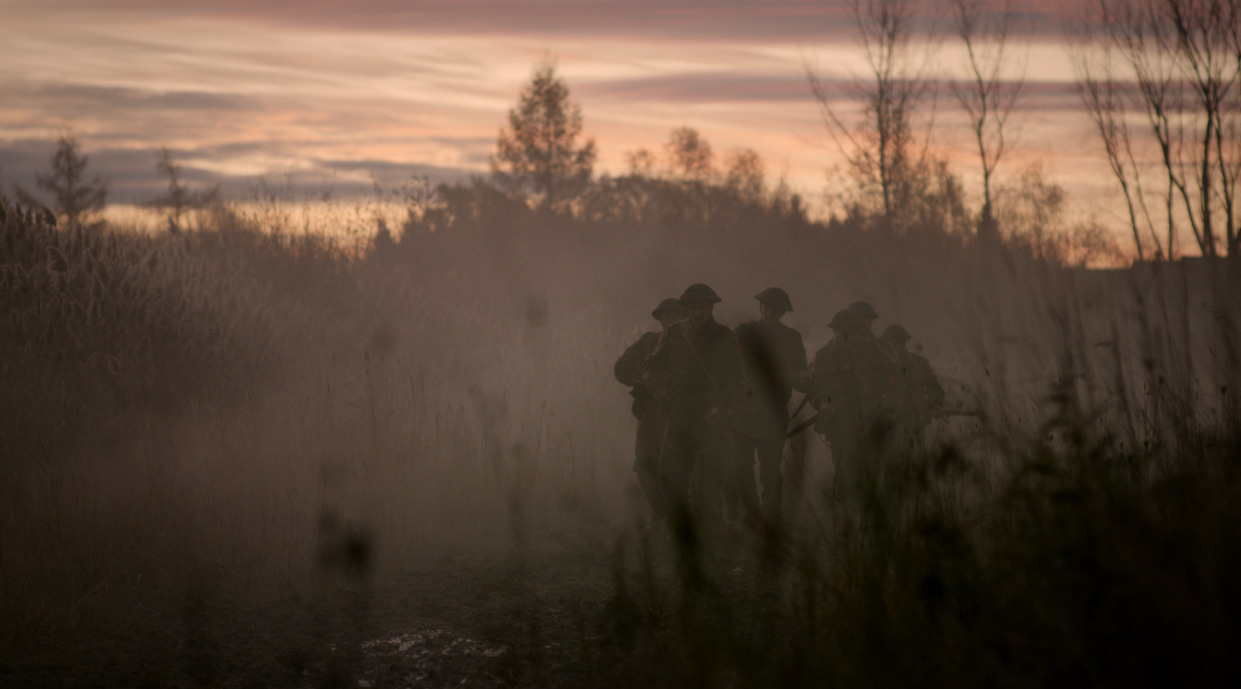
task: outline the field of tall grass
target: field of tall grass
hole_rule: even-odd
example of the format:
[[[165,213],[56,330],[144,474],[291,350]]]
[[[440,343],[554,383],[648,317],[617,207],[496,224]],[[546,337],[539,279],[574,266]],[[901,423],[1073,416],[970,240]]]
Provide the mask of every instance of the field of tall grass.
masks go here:
[[[446,553],[538,552],[545,544],[609,553],[596,566],[615,586],[610,602],[575,643],[586,675],[605,685],[709,686],[974,684],[992,685],[1208,683],[1235,675],[1241,450],[1237,336],[1241,269],[1226,262],[1185,261],[1097,271],[1072,267],[1017,242],[987,246],[940,224],[898,233],[854,222],[814,223],[788,194],[746,199],[723,187],[621,178],[603,181],[571,214],[540,213],[481,182],[445,188],[410,208],[403,227],[352,243],[293,222],[286,206],[218,206],[177,236],[60,228],[5,201],[0,254],[0,444],[0,618],[0,644],[15,652],[183,617],[187,598],[210,580],[218,597],[262,602],[314,584],[338,530],[366,546],[345,552],[374,580],[389,581]],[[926,450],[878,468],[860,515],[832,501],[830,451],[816,438],[802,438],[785,471],[796,472],[788,525],[757,535],[739,535],[722,556],[642,535],[627,396],[610,376],[616,355],[655,323],[646,315],[659,300],[701,280],[725,297],[715,315],[729,326],[757,316],[752,295],[774,284],[788,289],[796,309],[784,321],[802,331],[811,353],[827,341],[831,313],[860,298],[909,330],[945,380],[951,406],[982,411],[981,418],[936,421]]]

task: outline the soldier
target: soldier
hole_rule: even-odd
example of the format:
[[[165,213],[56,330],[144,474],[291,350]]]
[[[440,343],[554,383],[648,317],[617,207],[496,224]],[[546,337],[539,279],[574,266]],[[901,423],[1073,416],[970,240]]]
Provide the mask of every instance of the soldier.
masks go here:
[[[793,310],[789,296],[783,289],[772,287],[758,294],[760,319],[737,326],[735,332],[741,351],[748,387],[745,394],[753,398],[751,418],[747,425],[751,435],[738,435],[735,462],[727,496],[730,509],[740,500],[752,519],[761,514],[773,523],[781,517],[783,476],[781,466],[789,420],[788,404],[795,386],[804,391],[811,381],[802,336],[798,331],[780,322],[784,315]],[[761,508],[753,474],[756,452],[762,486]]]
[[[893,363],[899,363],[899,355],[895,348],[887,342],[876,337],[872,328],[873,322],[879,318],[878,314],[870,304],[864,301],[857,301],[849,306],[847,310],[865,322],[865,328],[860,331],[860,337],[871,339],[892,359]]]
[[[829,325],[835,337],[816,353],[813,365],[813,404],[820,411],[815,430],[825,436],[831,445],[837,492],[843,500],[856,505],[859,489],[867,473],[874,470],[882,443],[883,426],[890,414],[892,384],[901,371],[873,336],[867,337],[871,321],[851,308],[836,313]]]
[[[667,401],[668,417],[660,458],[660,473],[671,524],[684,545],[692,541],[694,517],[708,536],[718,531],[722,517],[722,484],[732,456],[732,438],[726,427],[727,411],[742,392],[743,367],[735,336],[730,329],[716,322],[712,314],[714,304],[722,301],[710,287],[699,282],[686,289],[679,301],[688,311],[688,318],[670,327],[645,364],[647,383],[655,399]],[[696,468],[698,480],[694,499],[691,505],[690,480]]]
[[[661,405],[652,398],[643,376],[644,361],[655,349],[663,335],[672,325],[686,317],[685,309],[676,298],[668,298],[663,300],[651,314],[662,326],[661,332],[646,332],[620,356],[614,367],[614,375],[619,382],[630,387],[633,398],[632,411],[639,421],[636,440],[634,470],[651,510],[648,526],[660,525],[666,517],[666,508],[658,473],[658,460],[664,433],[665,419]]]
[[[913,337],[900,325],[891,325],[882,333],[881,340],[886,342],[897,352],[902,372],[897,385],[897,401],[898,419],[909,442],[915,446],[920,444],[922,431],[942,406],[945,394],[927,358],[907,350],[907,344]]]

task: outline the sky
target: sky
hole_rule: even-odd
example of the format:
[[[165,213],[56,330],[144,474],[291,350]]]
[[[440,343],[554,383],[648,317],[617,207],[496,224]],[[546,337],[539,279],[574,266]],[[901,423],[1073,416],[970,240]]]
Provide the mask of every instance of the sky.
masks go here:
[[[158,195],[162,183],[154,168],[161,148],[169,148],[195,186],[222,182],[230,193],[240,193],[262,179],[345,195],[370,187],[372,179],[391,186],[416,174],[446,181],[484,172],[507,112],[538,63],[552,60],[582,108],[585,132],[599,145],[598,173],[623,173],[626,153],[642,147],[659,150],[674,127],[694,126],[721,157],[745,147],[762,155],[770,173],[816,204],[843,158],[828,135],[805,78],[808,66],[829,84],[847,121],[857,113],[848,86],[866,73],[843,2],[799,0],[356,0],[352,2],[227,0],[0,0],[0,90],[0,184],[31,186],[34,171],[46,168],[54,137],[71,129],[91,157],[91,169],[111,176],[113,201],[132,204]],[[1011,73],[1028,81],[1012,126],[1017,144],[999,171],[1011,179],[1033,163],[1068,190],[1080,209],[1113,220],[1115,198],[1101,153],[1073,88],[1072,64],[1051,25],[1053,10],[1029,6],[1026,15],[1035,31],[1013,51]],[[977,177],[962,116],[945,90],[934,109],[934,146],[968,182]],[[951,41],[936,37],[916,55],[928,74],[952,75],[964,57]]]

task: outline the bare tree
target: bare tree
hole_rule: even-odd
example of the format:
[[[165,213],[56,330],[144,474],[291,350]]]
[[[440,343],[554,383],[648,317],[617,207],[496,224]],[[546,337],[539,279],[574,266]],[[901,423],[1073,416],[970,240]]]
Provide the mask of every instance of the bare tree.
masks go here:
[[[1236,0],[1162,0],[1161,10],[1164,21],[1172,27],[1184,77],[1199,105],[1202,122],[1198,132],[1199,147],[1195,161],[1198,191],[1198,209],[1201,228],[1200,244],[1204,254],[1214,256],[1218,250],[1213,204],[1218,194],[1224,204],[1226,234],[1231,238],[1234,222],[1235,174],[1225,156],[1223,133],[1226,127],[1223,121],[1225,105],[1236,86],[1238,75],[1235,59],[1230,55],[1229,39],[1232,33],[1227,24],[1237,16],[1229,7]],[[1216,172],[1221,176],[1217,184],[1213,178]]]
[[[1241,256],[1241,232],[1233,215],[1236,186],[1241,175],[1241,0],[1228,0],[1226,15],[1222,18],[1231,61],[1230,69],[1233,79],[1229,92],[1225,99],[1223,112],[1224,116],[1220,130],[1220,161],[1228,168],[1224,175],[1225,186],[1228,192],[1229,222],[1226,231],[1227,255],[1232,256]]]
[[[1111,60],[1113,50],[1132,77],[1134,109],[1145,112],[1154,144],[1158,147],[1165,181],[1164,202],[1167,256],[1175,254],[1178,219],[1187,222],[1203,255],[1217,256],[1221,223],[1225,250],[1230,255],[1241,253],[1237,237],[1237,183],[1241,173],[1241,121],[1241,49],[1238,0],[1094,0],[1081,24],[1091,28],[1089,43]],[[1132,164],[1138,206],[1147,209],[1140,189],[1141,169]]]
[[[1089,56],[1077,55],[1075,59],[1079,76],[1078,85],[1079,95],[1101,138],[1110,169],[1121,188],[1126,204],[1129,222],[1139,260],[1145,260],[1145,256],[1138,215],[1138,208],[1145,208],[1140,182],[1140,174],[1133,152],[1125,102],[1124,85],[1116,80],[1109,69],[1109,63],[1104,61],[1102,67],[1094,67]],[[1102,75],[1095,73],[1099,68],[1103,71]],[[1147,227],[1151,224],[1146,213]]]
[[[1188,208],[1191,204],[1183,172],[1182,146],[1184,138],[1184,89],[1178,74],[1170,31],[1157,17],[1158,3],[1108,0],[1098,0],[1099,29],[1108,33],[1108,45],[1117,47],[1132,70],[1140,96],[1140,107],[1145,111],[1150,129],[1159,149],[1165,180],[1163,196],[1166,227],[1165,256],[1170,260],[1176,257],[1177,241],[1175,204],[1178,195]],[[1140,175],[1135,165],[1135,181],[1141,206],[1150,218],[1140,184]],[[1199,235],[1195,216],[1189,212],[1188,219],[1195,236]],[[1159,242],[1155,237],[1157,252]]]
[[[852,17],[872,80],[857,93],[864,102],[864,121],[857,129],[846,125],[832,103],[832,93],[808,65],[806,71],[813,95],[819,103],[829,132],[847,160],[856,178],[865,187],[876,190],[882,205],[882,215],[891,224],[927,176],[926,146],[918,147],[913,130],[913,118],[927,91],[927,82],[910,55],[914,26],[914,0],[849,0]]]
[[[983,187],[983,203],[979,227],[979,234],[994,237],[997,231],[992,194],[992,183],[995,170],[1010,145],[1005,129],[1024,85],[1024,70],[1020,77],[1010,80],[1004,75],[1008,60],[1006,53],[1009,38],[1014,29],[1015,14],[1012,0],[1003,0],[998,12],[990,12],[986,0],[949,0],[952,13],[952,27],[966,48],[968,80],[952,82],[952,92],[967,116],[982,167]]]

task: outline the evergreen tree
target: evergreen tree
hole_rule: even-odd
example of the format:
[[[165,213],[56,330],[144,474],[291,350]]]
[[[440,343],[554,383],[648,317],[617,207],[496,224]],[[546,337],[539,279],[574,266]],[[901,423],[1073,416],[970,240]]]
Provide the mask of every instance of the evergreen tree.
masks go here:
[[[53,194],[55,211],[70,225],[80,224],[84,216],[100,211],[105,207],[109,183],[109,179],[98,175],[89,183],[83,183],[83,173],[90,159],[81,153],[79,144],[72,134],[66,133],[58,139],[56,148],[51,157],[51,171],[36,173],[36,187]],[[20,187],[14,187],[21,202],[32,205],[41,205],[33,195]]]
[[[583,191],[591,177],[597,149],[592,138],[579,145],[577,141],[582,129],[581,108],[569,99],[569,89],[556,74],[553,66],[545,65],[538,68],[522,93],[517,106],[509,112],[509,127],[500,131],[497,141],[497,150],[491,161],[492,173],[498,185],[513,193],[534,193],[541,208],[561,211]]]

